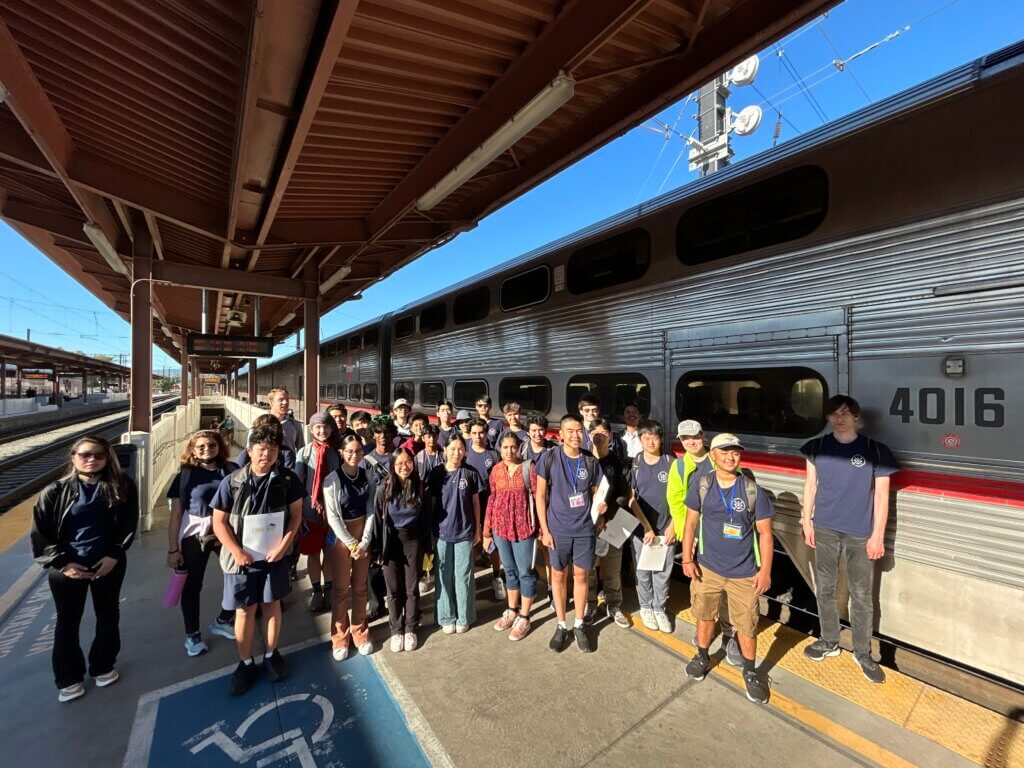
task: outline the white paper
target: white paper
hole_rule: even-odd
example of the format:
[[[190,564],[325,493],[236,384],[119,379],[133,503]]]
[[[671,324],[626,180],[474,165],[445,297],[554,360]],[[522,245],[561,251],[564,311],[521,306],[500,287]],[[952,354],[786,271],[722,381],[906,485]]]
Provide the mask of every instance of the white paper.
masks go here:
[[[663,571],[670,548],[664,544],[664,536],[658,536],[654,544],[650,545],[644,544],[637,565],[637,570],[654,571]]]
[[[599,515],[598,506],[605,501],[609,490],[609,484],[607,478],[602,475],[602,477],[592,501],[591,511],[592,521],[596,526]]]
[[[640,521],[626,509],[620,507],[607,522],[605,530],[599,534],[599,539],[604,540],[619,550],[636,528],[640,525]]]
[[[242,544],[244,551],[252,557],[254,561],[263,561],[267,559],[267,553],[283,541],[285,518],[284,511],[266,514],[248,515],[243,518],[243,529]]]

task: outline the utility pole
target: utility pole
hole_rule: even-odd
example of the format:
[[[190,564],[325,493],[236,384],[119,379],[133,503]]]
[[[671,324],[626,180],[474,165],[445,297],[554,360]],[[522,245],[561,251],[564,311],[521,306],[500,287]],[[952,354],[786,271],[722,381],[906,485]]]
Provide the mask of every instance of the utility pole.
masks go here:
[[[730,143],[731,132],[743,136],[752,134],[760,124],[762,111],[759,105],[749,106],[737,113],[733,113],[727,106],[727,100],[731,92],[729,85],[744,86],[753,83],[759,69],[759,58],[755,55],[741,62],[732,70],[719,76],[702,86],[698,91],[698,139],[687,139],[691,148],[688,154],[689,170],[699,170],[699,175],[703,177],[727,167],[734,153]]]

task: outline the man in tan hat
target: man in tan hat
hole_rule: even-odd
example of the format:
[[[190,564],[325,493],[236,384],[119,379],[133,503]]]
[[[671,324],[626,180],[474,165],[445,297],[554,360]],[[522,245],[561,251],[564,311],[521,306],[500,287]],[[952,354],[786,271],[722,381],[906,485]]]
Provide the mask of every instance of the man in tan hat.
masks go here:
[[[772,519],[775,514],[770,497],[751,479],[739,473],[743,445],[735,435],[723,433],[711,440],[711,457],[715,471],[701,475],[688,489],[686,500],[686,523],[683,544],[683,571],[691,580],[691,604],[697,623],[698,652],[686,667],[686,675],[695,680],[703,680],[710,668],[708,648],[713,638],[722,592],[727,596],[729,612],[743,657],[743,676],[748,699],[756,703],[767,703],[768,688],[755,671],[757,626],[759,617],[758,597],[769,589],[773,550]]]

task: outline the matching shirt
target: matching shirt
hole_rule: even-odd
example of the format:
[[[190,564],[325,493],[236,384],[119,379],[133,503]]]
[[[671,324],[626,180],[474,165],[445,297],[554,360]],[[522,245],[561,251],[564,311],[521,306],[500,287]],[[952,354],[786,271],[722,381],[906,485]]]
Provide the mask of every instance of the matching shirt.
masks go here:
[[[429,454],[424,450],[422,450],[414,456],[415,466],[421,479],[425,482],[433,468],[440,464],[444,463],[445,459],[442,451],[438,450],[433,454]]]
[[[702,506],[700,499],[700,484],[695,477],[691,479],[686,497],[686,507],[700,511],[701,521],[698,529],[701,544],[697,558],[700,564],[717,574],[729,578],[747,578],[756,574],[757,568],[754,552],[755,524],[747,507],[746,478],[740,475],[730,489],[722,489],[718,482],[716,474],[711,473],[709,487]],[[759,485],[756,492],[755,511],[756,520],[771,519],[775,514],[771,499]]]
[[[477,451],[473,447],[469,447],[466,453],[466,457],[464,463],[476,470],[479,475],[479,486],[482,490],[488,487],[488,478],[493,468],[499,464],[501,460],[498,452],[494,450],[489,449],[482,451]]]
[[[669,477],[675,457],[662,454],[654,464],[649,464],[642,453],[635,461],[629,475],[631,490],[636,494],[638,505],[649,523],[660,536],[672,521],[667,495]]]
[[[515,434],[521,442],[519,443],[529,442],[529,437],[528,432],[524,429],[520,428],[512,430],[508,425],[505,425],[499,433],[495,441],[494,446],[495,450],[500,449],[501,442],[507,434]]]
[[[582,453],[575,459],[569,458],[562,447],[558,446],[550,449],[536,465],[538,475],[548,482],[547,527],[553,535],[584,536],[594,536],[595,528],[590,514],[592,491],[600,483],[601,469],[594,456]]]
[[[416,529],[419,524],[423,505],[421,499],[417,499],[409,506],[399,498],[389,499],[386,503],[386,514],[396,529]]]
[[[872,532],[874,519],[874,477],[889,477],[900,469],[899,464],[887,446],[860,434],[852,443],[841,443],[830,434],[805,443],[800,450],[815,467],[817,478],[813,520],[815,525],[858,537],[869,538]]]
[[[441,540],[452,543],[473,540],[475,532],[475,518],[472,501],[480,489],[479,476],[476,470],[463,464],[452,472],[443,463],[434,468],[427,480],[427,492],[431,499],[433,523],[438,536]]]
[[[453,424],[449,429],[443,429],[439,427],[439,433],[437,441],[438,447],[443,450],[444,448],[452,438],[460,434],[458,427]]]
[[[376,489],[376,484],[372,469],[360,466],[355,477],[350,477],[342,467],[335,471],[339,479],[339,491],[338,498],[341,516],[345,520],[356,519],[373,514],[373,502]]]
[[[61,529],[61,537],[71,554],[71,560],[90,568],[110,552],[113,535],[113,521],[109,505],[99,489],[99,484],[78,481],[78,497],[69,510],[67,522]]]
[[[209,533],[213,506],[212,502],[223,479],[238,467],[233,463],[228,462],[225,468],[210,470],[200,466],[189,467],[186,474],[184,469],[175,476],[167,493],[167,498],[179,500],[182,512],[181,527],[179,533],[179,540],[192,535],[205,535]],[[187,474],[186,487],[181,487],[183,476]]]
[[[498,446],[498,438],[504,428],[504,422],[500,419],[494,418],[490,418],[486,420],[487,422],[487,432],[486,434],[488,447],[493,449]]]
[[[304,497],[306,493],[302,483],[294,473],[288,469],[277,468],[262,476],[250,474],[248,480],[251,484],[251,493],[252,501],[249,514],[265,514],[268,510],[268,493],[272,476],[280,476],[285,486],[285,499],[288,506]],[[222,479],[210,504],[211,508],[231,513],[233,506],[230,477],[226,476]]]

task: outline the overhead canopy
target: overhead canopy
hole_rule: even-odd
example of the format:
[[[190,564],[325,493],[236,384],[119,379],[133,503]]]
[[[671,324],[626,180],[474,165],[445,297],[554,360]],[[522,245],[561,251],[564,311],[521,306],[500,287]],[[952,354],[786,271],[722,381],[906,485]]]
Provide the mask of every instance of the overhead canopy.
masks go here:
[[[319,311],[326,312],[422,253],[474,225],[480,218],[834,4],[835,0],[486,0],[266,0],[183,3],[178,0],[0,0],[0,211],[1,217],[127,320],[133,254],[153,254],[155,341],[171,355],[184,330],[200,329],[199,286],[211,289],[210,332],[255,333],[253,294],[262,294],[259,332],[283,338],[302,324],[301,299],[322,297]]]
[[[37,368],[51,370],[57,373],[67,373],[76,375],[85,372],[91,375],[129,376],[130,372],[129,368],[85,355],[60,349],[5,335],[0,335],[0,360],[7,365],[13,365],[22,368]]]

